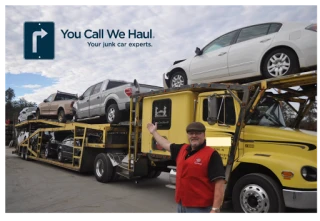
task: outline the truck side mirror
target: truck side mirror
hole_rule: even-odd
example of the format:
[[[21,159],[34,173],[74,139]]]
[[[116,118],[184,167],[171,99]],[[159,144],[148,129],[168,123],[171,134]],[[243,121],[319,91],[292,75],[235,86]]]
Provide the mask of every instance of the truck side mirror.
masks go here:
[[[137,89],[136,93],[140,93],[140,86],[136,79],[135,78],[133,83],[134,85]]]
[[[83,100],[84,98],[84,96],[82,94],[80,97],[79,95],[79,100]]]
[[[43,102],[45,102],[45,103],[49,101],[46,99],[45,98]]]
[[[216,95],[213,95],[208,97],[208,119],[207,117],[208,124],[213,125],[216,123],[217,123],[217,99]]]

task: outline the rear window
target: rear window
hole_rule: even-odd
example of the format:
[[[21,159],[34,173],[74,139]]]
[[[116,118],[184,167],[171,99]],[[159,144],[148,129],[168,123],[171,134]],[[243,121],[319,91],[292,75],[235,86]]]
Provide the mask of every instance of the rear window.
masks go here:
[[[110,89],[116,87],[127,84],[126,82],[121,82],[113,81],[109,81],[106,89]]]
[[[57,94],[56,99],[55,97],[55,101],[64,100],[68,100],[77,99],[77,97],[73,95],[63,94]]]

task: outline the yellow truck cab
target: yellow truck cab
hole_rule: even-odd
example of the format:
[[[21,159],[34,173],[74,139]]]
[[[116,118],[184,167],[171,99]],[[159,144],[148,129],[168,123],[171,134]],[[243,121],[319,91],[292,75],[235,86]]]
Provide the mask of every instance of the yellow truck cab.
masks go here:
[[[194,120],[203,123],[206,127],[206,144],[219,152],[226,167],[227,187],[225,195],[226,200],[231,198],[235,212],[281,212],[287,207],[303,209],[314,209],[317,205],[317,143],[316,134],[299,130],[299,122],[294,122],[294,128],[286,126],[281,108],[284,102],[294,102],[299,104],[297,121],[301,119],[315,99],[316,86],[312,84],[303,91],[297,86],[303,84],[308,84],[316,80],[316,74],[312,75],[297,75],[293,77],[274,80],[267,80],[248,84],[249,92],[229,88],[220,90],[218,85],[211,84],[212,91],[199,90],[183,91],[156,95],[144,98],[143,105],[142,125],[152,122],[158,124],[158,132],[172,143],[188,143],[185,127]],[[142,127],[142,152],[146,153],[155,158],[160,155],[170,156],[170,152],[166,151],[156,143],[145,127]],[[175,170],[171,174],[172,187],[175,183]],[[170,168],[174,169],[174,163]]]

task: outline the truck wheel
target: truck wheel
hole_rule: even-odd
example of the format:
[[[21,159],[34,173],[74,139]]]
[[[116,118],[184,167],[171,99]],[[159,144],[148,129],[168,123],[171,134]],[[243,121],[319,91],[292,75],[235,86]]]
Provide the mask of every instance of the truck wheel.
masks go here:
[[[104,153],[101,153],[97,155],[94,162],[94,173],[97,180],[98,181],[103,183],[107,183],[111,181],[113,177],[113,166],[108,156]]]
[[[21,159],[25,159],[25,152],[23,147],[21,150],[21,154],[20,155]]]
[[[284,202],[281,189],[278,183],[277,183],[270,177],[266,175],[258,173],[253,173],[244,176],[239,179],[236,183],[233,189],[232,195],[232,199],[233,207],[235,212],[257,213],[278,212],[284,212],[285,210]]]
[[[63,123],[67,122],[66,121],[66,118],[65,113],[63,109],[61,109],[60,111],[59,109],[58,116],[58,122]]]
[[[116,104],[111,104],[107,109],[106,115],[107,121],[108,123],[113,124],[119,123],[121,120],[121,113],[118,108],[118,105]]]

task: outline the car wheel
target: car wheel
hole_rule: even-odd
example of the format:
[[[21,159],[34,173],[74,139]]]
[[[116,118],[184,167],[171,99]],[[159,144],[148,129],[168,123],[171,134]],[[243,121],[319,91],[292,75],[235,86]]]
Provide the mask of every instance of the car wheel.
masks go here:
[[[173,73],[171,77],[170,78],[170,88],[176,88],[180,87],[184,85],[187,85],[187,77],[185,73],[180,71],[181,72],[177,72]]]
[[[104,183],[106,183],[112,181],[114,175],[113,172],[114,168],[108,156],[104,153],[101,153],[96,156],[94,164],[94,173],[97,180],[98,181]]]
[[[67,122],[66,121],[66,118],[65,113],[63,109],[61,109],[60,111],[59,109],[58,116],[58,122],[63,123]]]
[[[280,48],[269,53],[263,61],[262,74],[265,78],[272,78],[279,77],[296,73],[300,72],[299,71],[299,66],[298,59],[295,53],[292,51],[288,49],[284,48]]]
[[[36,119],[39,120],[41,119],[40,111],[39,108],[36,112]]]
[[[106,118],[108,123],[113,124],[119,123],[121,120],[121,113],[118,108],[118,105],[116,104],[111,104],[107,109]]]
[[[279,212],[284,212],[285,208],[281,189],[279,185],[270,177],[266,175],[258,173],[253,173],[244,176],[237,181],[233,189],[232,195],[232,199],[233,207],[235,212],[243,212],[250,213],[254,212],[256,213]]]
[[[45,155],[44,153],[45,157],[45,158],[49,158],[50,154],[50,149],[48,145],[47,146],[45,150]]]
[[[58,160],[59,162],[63,162],[63,155],[61,150],[59,150],[58,153]]]

